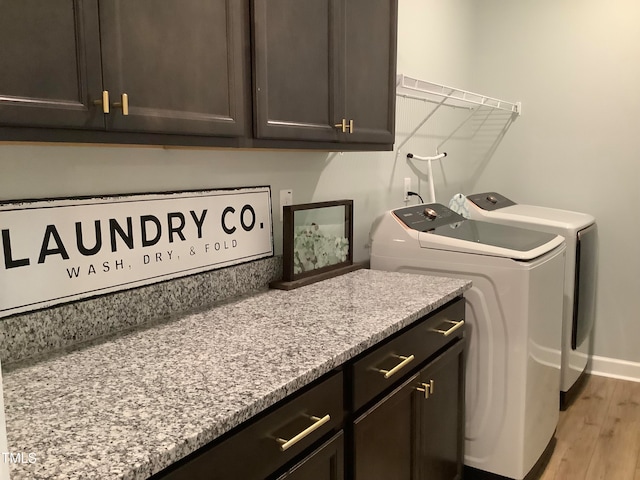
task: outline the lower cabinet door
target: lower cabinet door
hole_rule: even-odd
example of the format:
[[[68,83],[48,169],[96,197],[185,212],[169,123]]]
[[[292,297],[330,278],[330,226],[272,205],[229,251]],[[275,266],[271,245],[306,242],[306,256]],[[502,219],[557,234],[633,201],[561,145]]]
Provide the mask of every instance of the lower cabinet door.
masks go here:
[[[464,340],[461,340],[421,370],[419,382],[422,390],[417,397],[418,413],[420,429],[418,445],[417,467],[419,479],[447,480],[461,479],[464,459],[464,382],[465,378],[464,361]]]
[[[415,464],[414,459],[417,452],[418,416],[418,397],[416,389],[419,378],[417,373],[354,421],[354,480],[371,480],[375,479],[394,480],[410,480],[415,478]]]
[[[308,455],[293,467],[286,473],[277,478],[280,480],[344,480],[344,437],[342,431],[333,437],[328,441]]]
[[[464,339],[461,339],[361,415],[354,421],[353,434],[354,443],[353,458],[354,480],[458,480],[462,478],[464,447]]]

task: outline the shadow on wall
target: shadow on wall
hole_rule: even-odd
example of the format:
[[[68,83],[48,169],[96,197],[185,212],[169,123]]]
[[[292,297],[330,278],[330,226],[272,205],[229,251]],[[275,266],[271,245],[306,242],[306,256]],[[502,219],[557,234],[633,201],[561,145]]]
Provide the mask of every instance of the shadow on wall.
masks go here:
[[[419,185],[427,185],[429,180],[427,162],[405,159],[408,153],[424,156],[432,156],[446,152],[448,157],[434,162],[432,166],[437,201],[446,204],[453,194],[460,192],[467,194],[477,178],[484,170],[517,116],[511,112],[484,107],[472,108],[445,104],[439,107],[437,102],[399,97],[397,104],[396,143],[394,173],[398,163],[407,161],[410,169],[417,176]],[[390,185],[396,180],[391,177]],[[429,188],[423,188],[424,193]]]
[[[475,180],[484,170],[512,124],[518,116],[510,112],[499,110],[482,108],[477,110],[470,122],[472,131],[469,161],[473,168],[465,181],[463,190],[470,194],[468,190],[475,182]]]

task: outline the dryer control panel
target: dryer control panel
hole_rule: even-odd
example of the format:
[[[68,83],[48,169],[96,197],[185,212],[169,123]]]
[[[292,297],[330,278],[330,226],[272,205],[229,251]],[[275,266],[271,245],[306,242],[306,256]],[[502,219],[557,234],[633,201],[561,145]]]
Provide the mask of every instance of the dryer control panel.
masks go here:
[[[491,211],[517,204],[509,199],[495,192],[486,192],[484,193],[475,194],[467,196],[467,199],[472,202],[480,208],[484,210]]]
[[[424,232],[443,226],[458,222],[465,221],[464,217],[458,214],[441,204],[436,203],[411,206],[399,209],[393,210],[394,215],[409,228]]]

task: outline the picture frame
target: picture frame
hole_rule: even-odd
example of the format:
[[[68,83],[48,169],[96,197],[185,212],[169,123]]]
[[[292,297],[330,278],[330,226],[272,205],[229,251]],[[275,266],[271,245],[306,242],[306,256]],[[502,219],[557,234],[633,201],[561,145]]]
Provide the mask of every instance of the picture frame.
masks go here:
[[[271,288],[289,290],[347,273],[363,267],[353,264],[353,200],[337,200],[284,206],[283,210],[283,280],[270,283]]]

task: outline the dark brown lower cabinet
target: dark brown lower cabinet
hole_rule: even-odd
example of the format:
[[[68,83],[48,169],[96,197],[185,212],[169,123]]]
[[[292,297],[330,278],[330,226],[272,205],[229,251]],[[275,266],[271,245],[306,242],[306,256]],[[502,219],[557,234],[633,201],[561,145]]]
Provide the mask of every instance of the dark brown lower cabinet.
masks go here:
[[[277,478],[279,480],[344,480],[344,436],[341,431],[324,444],[315,450],[284,474]]]
[[[354,421],[354,480],[452,480],[462,478],[464,430],[464,339],[457,342],[443,353],[366,411]]]

